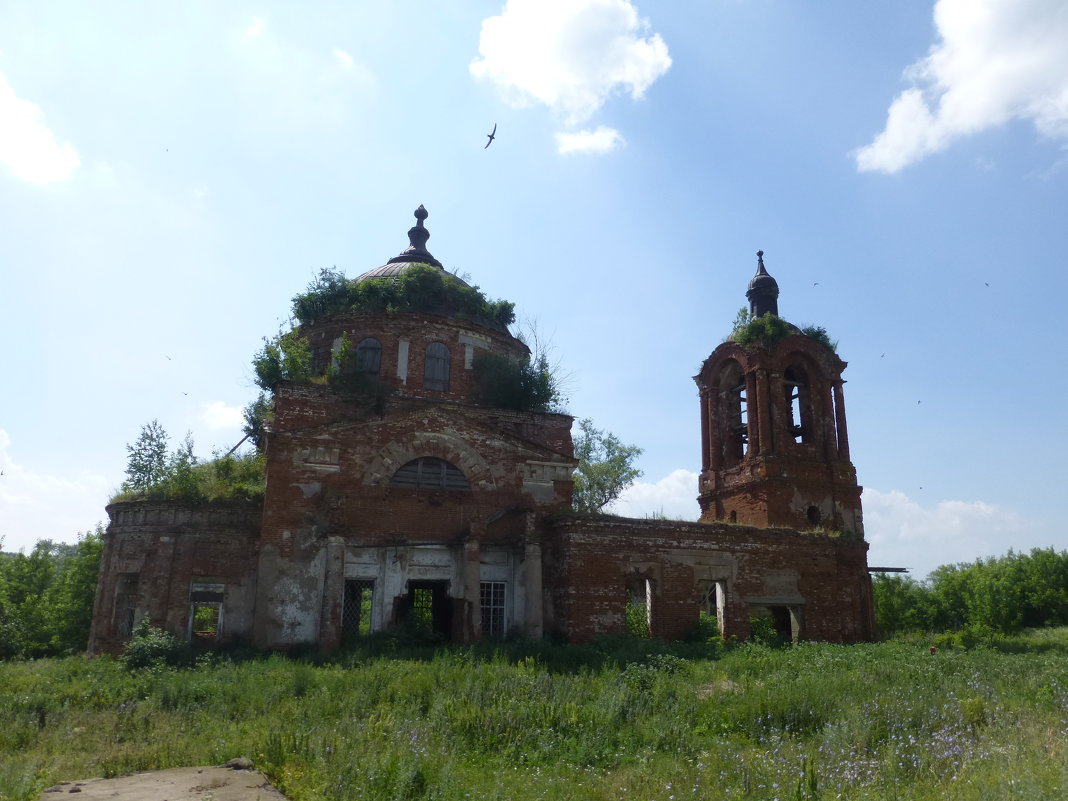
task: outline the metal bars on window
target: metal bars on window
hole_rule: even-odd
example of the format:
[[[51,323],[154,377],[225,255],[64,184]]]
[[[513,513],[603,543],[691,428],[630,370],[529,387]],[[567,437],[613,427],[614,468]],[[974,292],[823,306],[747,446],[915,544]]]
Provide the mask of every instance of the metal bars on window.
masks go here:
[[[505,582],[482,581],[480,585],[481,628],[483,636],[499,638],[504,636],[507,631],[506,605],[507,599]]]
[[[365,636],[371,633],[372,627],[373,592],[374,584],[373,580],[345,580],[345,586],[342,613],[342,640],[348,641],[361,636]]]
[[[392,477],[390,484],[394,487],[417,489],[433,489],[451,491],[463,491],[471,489],[466,477],[456,466],[444,460],[432,457],[422,457],[405,464]]]

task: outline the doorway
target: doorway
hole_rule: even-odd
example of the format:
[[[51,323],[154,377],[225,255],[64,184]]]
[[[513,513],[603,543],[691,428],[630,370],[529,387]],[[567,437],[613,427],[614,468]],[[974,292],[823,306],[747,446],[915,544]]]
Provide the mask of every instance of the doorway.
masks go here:
[[[403,597],[401,605],[401,623],[415,633],[438,639],[450,639],[452,624],[452,602],[448,595],[448,581],[408,581],[408,595]]]

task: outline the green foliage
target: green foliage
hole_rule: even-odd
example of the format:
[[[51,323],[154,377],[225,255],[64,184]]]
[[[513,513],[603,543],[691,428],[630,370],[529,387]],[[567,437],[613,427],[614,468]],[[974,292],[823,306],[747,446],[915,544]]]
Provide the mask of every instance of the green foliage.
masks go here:
[[[122,665],[129,670],[135,670],[165,666],[179,666],[189,664],[191,660],[190,645],[174,635],[152,626],[146,617],[135,626],[131,640],[126,645],[119,659]]]
[[[483,351],[476,355],[473,364],[473,379],[472,402],[496,408],[526,411],[557,411],[563,405],[563,398],[555,375],[544,354],[535,359],[519,360],[504,355]]]
[[[308,341],[294,329],[287,332],[281,332],[271,339],[264,338],[264,344],[253,360],[256,384],[263,390],[272,391],[277,384],[282,381],[304,382],[312,377],[311,353]]]
[[[794,331],[793,327],[780,317],[767,312],[763,316],[756,318],[751,318],[747,316],[748,322],[734,329],[729,338],[744,347],[770,347]]]
[[[987,629],[1002,636],[1027,628],[1068,625],[1068,552],[1056,552],[1052,549],[1033,549],[1028,555],[1010,551],[1005,556],[979,560],[974,563],[942,566],[932,572],[926,582],[920,583],[908,577],[876,575],[873,579],[877,619],[884,634],[908,631],[960,631],[970,626],[975,630]]]
[[[642,638],[650,638],[651,634],[648,617],[648,610],[646,604],[638,602],[632,601],[626,605],[626,628],[629,635]]]
[[[40,540],[29,554],[0,554],[0,658],[30,658],[83,652],[87,645],[104,532],[99,524],[95,531],[79,534],[77,544],[56,543],[50,540]]]
[[[758,318],[754,318],[745,306],[738,311],[732,326],[732,331],[728,339],[748,348],[759,346],[767,348],[794,332],[796,328],[781,318],[768,312]],[[837,352],[837,342],[831,340],[825,327],[807,324],[799,329],[801,333],[815,340],[833,352]]]
[[[825,327],[813,325],[801,326],[801,332],[807,336],[815,340],[833,352],[837,352],[837,341],[831,340]]]
[[[163,470],[154,472],[154,481],[146,485],[139,475],[138,480],[129,472],[120,492],[111,498],[111,503],[132,500],[178,500],[194,503],[216,500],[237,499],[255,500],[262,497],[265,486],[265,471],[263,457],[258,451],[245,454],[216,454],[208,462],[200,462],[194,454],[194,445],[191,435],[187,434],[182,443],[174,452],[168,454],[165,449],[162,458]],[[151,429],[156,440],[166,444],[167,436],[158,422],[154,421],[142,431]]]
[[[157,420],[154,420],[143,426],[138,439],[132,444],[127,444],[128,457],[125,482],[122,489],[133,492],[141,492],[161,482],[167,474],[168,465],[167,460],[168,436]]]
[[[490,301],[476,286],[467,286],[455,276],[431,265],[416,264],[394,277],[368,279],[358,283],[335,270],[323,269],[305,292],[293,297],[293,316],[303,326],[343,312],[388,313],[412,311],[459,317],[505,327],[515,322],[514,304],[504,300]]]
[[[595,428],[591,419],[587,418],[578,421],[579,433],[574,440],[574,453],[579,462],[574,478],[573,508],[578,512],[598,513],[615,500],[635,480],[642,475],[642,471],[634,466],[634,461],[642,454],[642,449],[633,445],[625,445],[612,434]]]
[[[265,444],[266,425],[273,413],[273,396],[265,391],[261,391],[256,399],[248,404],[243,411],[244,422],[243,432],[258,450],[262,450]]]
[[[778,646],[783,644],[776,628],[774,619],[769,616],[763,616],[750,618],[750,635],[749,639],[752,643],[771,647]]]
[[[501,798],[527,800],[716,798],[954,801],[1062,798],[1068,757],[1062,745],[1068,699],[1068,634],[1064,630],[1021,638],[1041,646],[1010,654],[992,647],[942,651],[900,641],[869,645],[799,644],[777,649],[745,644],[711,660],[634,637],[568,647],[547,643],[498,643],[389,655],[352,651],[318,664],[275,655],[241,662],[220,660],[190,669],[126,669],[119,661],[72,659],[0,664],[0,798],[33,801],[58,781],[220,762],[245,754],[290,798],[349,800]]]
[[[719,644],[722,639],[718,621],[715,615],[701,611],[697,620],[695,620],[686,637],[687,641]]]

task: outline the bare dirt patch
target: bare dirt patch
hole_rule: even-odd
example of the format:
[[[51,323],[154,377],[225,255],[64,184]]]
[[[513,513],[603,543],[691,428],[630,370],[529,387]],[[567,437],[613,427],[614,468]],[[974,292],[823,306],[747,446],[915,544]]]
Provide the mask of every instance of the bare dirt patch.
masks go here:
[[[112,779],[97,778],[61,783],[47,789],[41,797],[41,801],[61,801],[63,795],[76,794],[70,801],[165,801],[287,801],[284,795],[271,786],[263,774],[255,770],[219,766],[181,768],[136,774]]]

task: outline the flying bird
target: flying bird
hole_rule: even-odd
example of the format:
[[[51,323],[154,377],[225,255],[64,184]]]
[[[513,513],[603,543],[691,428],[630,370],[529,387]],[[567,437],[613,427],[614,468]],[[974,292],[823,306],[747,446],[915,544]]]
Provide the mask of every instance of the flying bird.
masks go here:
[[[493,130],[488,136],[488,140],[483,149],[487,149],[494,140],[495,138],[495,133],[497,128],[497,124],[495,122]]]

